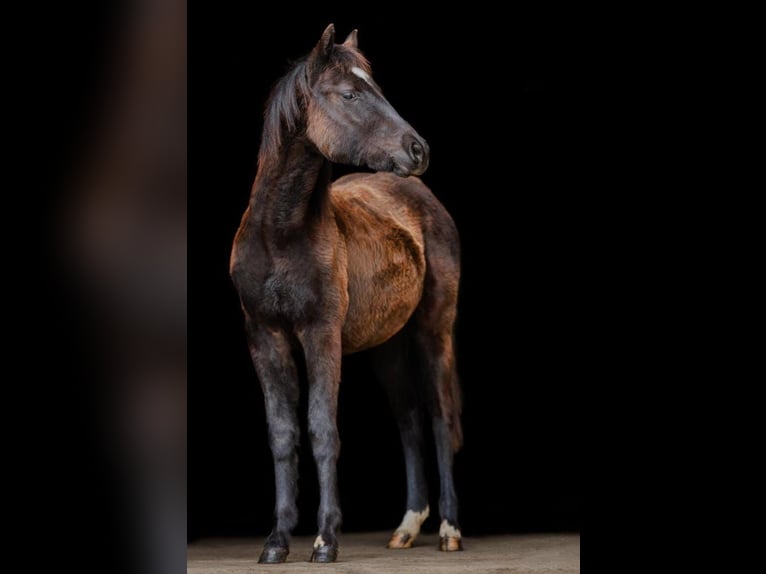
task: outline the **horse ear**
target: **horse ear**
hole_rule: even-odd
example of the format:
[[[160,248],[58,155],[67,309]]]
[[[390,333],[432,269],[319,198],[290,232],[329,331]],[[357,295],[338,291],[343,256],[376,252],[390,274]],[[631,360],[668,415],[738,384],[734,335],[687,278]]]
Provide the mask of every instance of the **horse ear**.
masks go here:
[[[335,43],[335,31],[334,24],[330,23],[324,31],[320,39],[312,51],[312,59],[316,61],[323,61],[329,58]]]
[[[358,30],[354,29],[347,37],[343,43],[343,45],[349,47],[354,48],[358,48]]]

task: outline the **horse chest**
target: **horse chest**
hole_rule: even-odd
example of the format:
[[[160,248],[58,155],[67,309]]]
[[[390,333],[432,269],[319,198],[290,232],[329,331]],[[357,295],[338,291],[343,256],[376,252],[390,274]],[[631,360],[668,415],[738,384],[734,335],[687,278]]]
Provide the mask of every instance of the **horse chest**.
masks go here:
[[[255,248],[239,254],[237,261],[238,276],[237,287],[244,304],[250,313],[263,319],[300,324],[311,322],[337,305],[338,296],[335,282],[331,280],[334,272],[332,266],[314,257],[308,257],[305,249],[290,250],[279,253],[269,253],[263,249]]]

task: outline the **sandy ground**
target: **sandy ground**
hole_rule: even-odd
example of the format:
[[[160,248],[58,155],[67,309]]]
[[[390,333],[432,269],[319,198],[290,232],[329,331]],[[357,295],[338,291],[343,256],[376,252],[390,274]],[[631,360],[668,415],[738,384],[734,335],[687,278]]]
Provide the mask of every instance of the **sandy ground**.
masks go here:
[[[261,550],[263,539],[207,539],[194,542],[188,546],[187,574],[237,574],[267,572],[284,574],[325,573],[356,574],[407,574],[510,573],[519,574],[580,573],[580,541],[578,533],[513,535],[464,538],[464,552],[447,553],[438,551],[438,536],[434,534],[421,534],[413,548],[405,550],[388,550],[385,546],[390,532],[341,534],[340,541],[339,561],[333,564],[309,564],[313,537],[295,537],[287,563],[278,565],[258,565],[257,560]]]

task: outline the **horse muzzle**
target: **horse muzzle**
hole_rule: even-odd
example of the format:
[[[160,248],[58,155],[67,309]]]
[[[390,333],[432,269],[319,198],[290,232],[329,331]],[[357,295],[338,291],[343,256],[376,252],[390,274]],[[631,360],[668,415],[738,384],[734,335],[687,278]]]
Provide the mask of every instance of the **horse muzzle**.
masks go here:
[[[402,146],[405,153],[406,160],[402,161],[395,161],[394,173],[401,176],[414,175],[420,175],[424,173],[429,166],[430,150],[427,142],[414,132],[408,132],[402,138]]]

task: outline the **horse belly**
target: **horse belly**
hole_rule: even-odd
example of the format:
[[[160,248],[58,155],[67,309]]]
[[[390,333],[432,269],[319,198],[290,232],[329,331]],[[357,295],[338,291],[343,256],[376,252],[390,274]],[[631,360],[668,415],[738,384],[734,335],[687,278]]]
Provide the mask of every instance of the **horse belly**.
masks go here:
[[[403,328],[415,310],[421,298],[424,278],[424,262],[418,257],[414,257],[405,250],[401,250],[385,262],[373,261],[349,248],[348,275],[349,306],[342,332],[343,352],[347,354],[374,347],[383,343]]]

